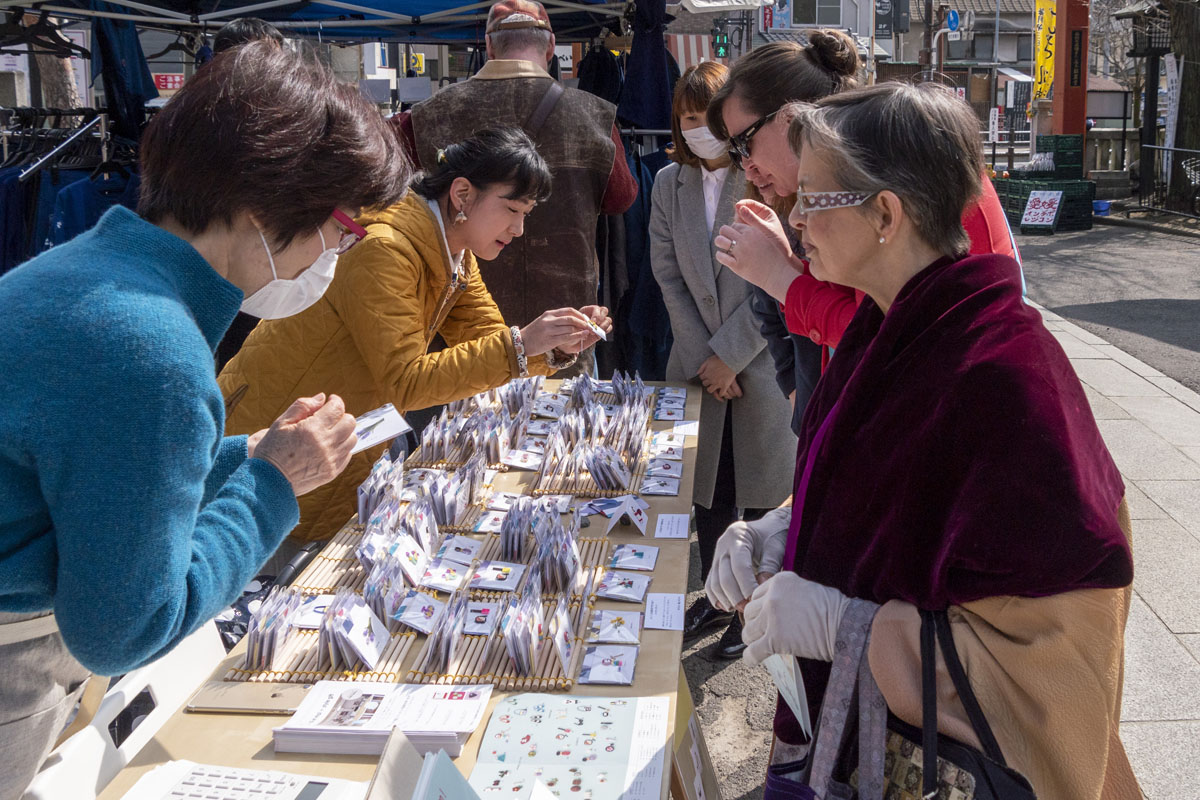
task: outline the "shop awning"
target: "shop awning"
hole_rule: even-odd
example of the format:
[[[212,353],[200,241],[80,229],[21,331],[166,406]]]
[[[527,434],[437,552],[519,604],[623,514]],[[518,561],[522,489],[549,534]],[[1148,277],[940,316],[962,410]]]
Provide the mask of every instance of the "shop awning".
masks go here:
[[[1025,82],[1032,82],[1033,78],[1030,76],[1015,69],[1006,67],[998,67],[998,73],[1014,80]]]

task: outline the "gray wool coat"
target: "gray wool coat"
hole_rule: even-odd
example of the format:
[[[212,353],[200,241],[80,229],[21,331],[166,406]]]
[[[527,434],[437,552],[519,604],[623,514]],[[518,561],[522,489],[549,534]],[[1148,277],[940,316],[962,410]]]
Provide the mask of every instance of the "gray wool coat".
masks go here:
[[[736,372],[744,397],[731,401],[736,503],[741,508],[774,508],[792,492],[797,441],[790,427],[791,407],[776,385],[775,368],[751,306],[751,285],[716,261],[712,237],[707,229],[701,169],[673,163],[659,172],[653,185],[650,233],[652,267],[670,317],[674,342],[665,374],[669,381],[687,381],[703,395],[693,502],[707,508],[711,506],[727,406],[705,391],[697,375],[701,364],[714,353]],[[733,218],[735,202],[743,196],[744,176],[741,170],[729,169],[717,209],[714,232]]]

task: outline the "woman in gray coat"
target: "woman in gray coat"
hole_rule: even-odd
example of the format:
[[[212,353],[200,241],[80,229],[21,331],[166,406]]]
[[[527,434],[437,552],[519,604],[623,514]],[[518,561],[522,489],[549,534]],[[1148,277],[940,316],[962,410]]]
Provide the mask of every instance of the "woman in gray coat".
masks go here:
[[[712,135],[705,123],[706,106],[727,77],[728,69],[717,62],[706,62],[687,70],[676,84],[672,118],[674,139],[673,162],[657,175],[653,188],[650,230],[652,265],[669,313],[674,341],[667,367],[667,380],[696,382],[704,387],[693,499],[703,581],[711,568],[716,542],[728,526],[737,520],[739,507],[749,521],[778,506],[790,493],[797,440],[789,427],[791,408],[776,386],[774,366],[752,308],[752,286],[714,260],[713,234],[731,218],[744,185],[743,173],[730,166],[725,143]],[[687,611],[684,630],[685,643],[720,626],[728,626],[717,647],[719,657],[736,659],[744,648],[739,619],[700,600]]]

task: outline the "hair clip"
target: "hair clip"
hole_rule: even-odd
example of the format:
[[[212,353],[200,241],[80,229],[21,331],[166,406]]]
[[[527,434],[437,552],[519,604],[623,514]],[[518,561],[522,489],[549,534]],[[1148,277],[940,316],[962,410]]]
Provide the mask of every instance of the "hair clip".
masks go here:
[[[438,165],[445,165],[447,162],[446,154],[445,150],[439,148],[437,151],[436,160]]]

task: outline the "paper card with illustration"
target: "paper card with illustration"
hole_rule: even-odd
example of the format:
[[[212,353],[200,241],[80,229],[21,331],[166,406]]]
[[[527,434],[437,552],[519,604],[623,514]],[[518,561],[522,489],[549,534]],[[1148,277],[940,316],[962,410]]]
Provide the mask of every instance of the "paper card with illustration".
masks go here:
[[[469,635],[489,635],[494,631],[500,617],[501,602],[487,602],[469,601],[466,607],[466,615],[464,623],[463,633]]]
[[[648,463],[646,475],[650,477],[662,478],[666,477],[675,478],[682,478],[682,462],[677,460],[672,460],[664,458],[652,457]]]
[[[525,565],[509,563],[498,561],[484,561],[476,570],[470,582],[470,588],[474,590],[495,591],[514,591],[526,569]]]
[[[642,616],[641,612],[628,612],[604,609],[594,611],[588,626],[586,639],[588,643],[611,644],[638,644],[641,626]]]
[[[631,572],[623,572],[610,570],[605,572],[596,587],[596,595],[601,598],[638,603],[642,602],[651,582],[651,577]]]
[[[291,623],[295,628],[313,630],[319,629],[326,610],[335,599],[335,595],[329,594],[323,594],[305,599],[292,617]]]
[[[686,402],[683,398],[667,396],[661,396],[656,403],[656,408],[661,409],[676,409],[683,410],[686,406]]]
[[[546,419],[531,419],[528,424],[527,429],[527,434],[531,436],[547,436],[553,433],[557,427],[557,423]]]
[[[588,318],[587,323],[588,329],[602,341],[607,341],[607,334],[597,323]]]
[[[445,538],[436,554],[436,558],[454,562],[465,565],[471,565],[484,545],[482,542],[466,536],[452,535]]]
[[[660,397],[664,398],[669,397],[686,399],[687,389],[683,387],[677,387],[668,386],[664,387],[659,387],[657,392]]]
[[[661,460],[682,461],[684,457],[684,446],[671,444],[652,444],[649,448],[649,453],[652,458],[656,460]]]
[[[502,463],[513,468],[525,470],[537,470],[541,468],[544,458],[543,454],[522,450],[511,450],[504,458]]]
[[[607,564],[610,569],[627,569],[643,571],[652,571],[655,567],[659,551],[658,547],[645,545],[621,544],[615,548]]]
[[[620,505],[608,513],[602,512],[610,518],[606,530],[606,534],[611,532],[618,522],[626,519],[639,530],[640,534],[645,535],[648,522],[648,515],[647,511],[649,504],[633,495],[622,496]]]
[[[504,522],[508,512],[504,511],[489,510],[484,512],[476,522],[472,529],[475,533],[498,533],[502,530]]]
[[[638,647],[630,645],[596,645],[587,647],[585,651],[578,683],[589,684],[630,685],[634,678]]]
[[[541,499],[553,503],[556,512],[560,514],[567,514],[570,510],[570,505],[574,496],[567,494],[558,494],[556,495],[544,495]]]
[[[668,408],[660,407],[654,411],[654,419],[657,421],[680,421],[684,420],[685,410],[680,408]]]
[[[415,590],[410,590],[394,616],[400,623],[420,632],[427,634],[431,633],[446,610],[446,603],[428,594]]]
[[[552,618],[553,640],[558,658],[564,674],[568,674],[571,664],[571,659],[575,642],[575,635],[571,624],[568,599],[564,596],[560,598]]]
[[[356,419],[355,434],[357,440],[351,452],[354,454],[395,438],[412,430],[412,429],[391,403],[361,415]]]
[[[666,478],[646,477],[643,481],[640,492],[647,495],[677,496],[679,492],[680,480],[676,478]]]
[[[527,436],[523,444],[521,449],[528,452],[544,456],[547,445],[547,438],[542,436]]]
[[[780,693],[800,724],[802,731],[811,739],[812,729],[806,693],[801,672],[796,658],[789,654],[771,654],[762,663],[774,681]]]
[[[360,598],[356,598],[356,602],[350,605],[348,612],[340,621],[339,634],[368,668],[373,670],[390,642],[390,635],[386,626]]]
[[[508,511],[521,495],[520,493],[508,492],[496,492],[491,495],[486,506],[487,510],[504,511]]]
[[[447,559],[434,559],[427,567],[421,582],[421,586],[431,588],[450,593],[459,589],[470,570],[465,566]]]
[[[652,439],[652,445],[668,445],[682,448],[686,446],[686,437],[682,434],[672,431],[661,431],[653,434]]]
[[[399,536],[390,548],[390,553],[396,557],[409,584],[415,587],[419,585],[423,579],[429,560],[427,553],[413,537],[405,533]]]

